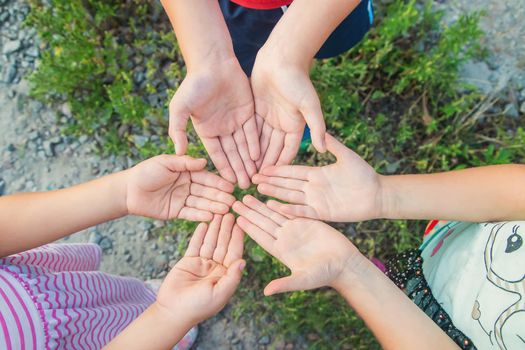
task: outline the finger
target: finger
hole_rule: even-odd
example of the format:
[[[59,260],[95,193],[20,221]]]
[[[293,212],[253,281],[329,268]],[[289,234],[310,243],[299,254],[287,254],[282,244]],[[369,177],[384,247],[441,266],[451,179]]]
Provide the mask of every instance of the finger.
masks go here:
[[[273,129],[269,124],[265,122],[262,127],[262,129],[260,139],[260,156],[256,163],[257,168],[261,169],[260,168],[264,159],[270,144],[270,140],[272,135]]]
[[[282,200],[288,202],[296,204],[306,204],[306,196],[304,192],[287,189],[265,183],[263,183],[257,186],[257,190],[262,194]]]
[[[314,219],[319,220],[321,219],[317,213],[312,207],[301,205],[294,205],[282,203],[270,199],[267,203],[268,208],[269,208],[288,217],[299,217],[310,218]]]
[[[260,155],[259,134],[256,119],[254,116],[245,122],[243,126],[243,130],[245,135],[249,151],[250,158],[254,161],[258,160]]]
[[[192,221],[198,221],[203,222],[212,220],[213,216],[211,212],[189,207],[183,207],[177,216],[177,218]]]
[[[266,232],[276,238],[276,232],[279,227],[274,221],[255,210],[250,208],[242,202],[236,201],[233,206],[232,209],[237,213],[251,222],[257,226],[262,230]]]
[[[275,241],[274,237],[268,233],[264,231],[254,224],[247,219],[241,216],[237,218],[237,223],[240,228],[245,232],[259,245],[265,250],[269,253],[273,255],[273,245]]]
[[[250,195],[246,195],[243,199],[243,203],[250,208],[268,218],[279,226],[284,225],[287,220],[287,218],[276,212],[267,207],[264,203],[258,200],[254,197]]]
[[[188,142],[186,132],[186,128],[190,113],[183,105],[179,103],[175,100],[173,100],[173,103],[170,103],[169,110],[169,128],[168,133],[173,142],[175,146],[175,150],[177,155],[182,155],[186,153]]]
[[[261,175],[262,174],[256,174],[252,180],[254,184],[260,184],[264,183],[274,185],[286,189],[302,191],[304,187],[307,182],[306,181],[289,178],[278,177]]]
[[[243,163],[245,169],[249,178],[251,178],[257,171],[255,163],[251,158],[249,153],[248,144],[243,130],[237,130],[233,135],[236,146]],[[258,143],[258,138],[257,141]]]
[[[350,150],[348,147],[339,141],[334,137],[326,132],[325,137],[327,149],[327,150],[334,155],[338,159],[346,155]]]
[[[326,152],[325,134],[326,130],[326,126],[324,120],[323,114],[319,100],[317,96],[315,96],[315,102],[311,104],[306,106],[300,110],[303,116],[311,131],[312,143],[317,150],[322,153]]]
[[[210,172],[206,171],[198,171],[196,172],[191,172],[191,179],[192,183],[196,183],[202,185],[206,187],[216,188],[217,189],[228,193],[232,193],[235,187],[231,183],[216,175]]]
[[[271,136],[270,143],[267,150],[263,161],[259,169],[263,169],[270,165],[275,165],[284,147],[284,143],[285,133],[279,130],[274,129]]]
[[[227,267],[234,261],[242,258],[244,247],[244,233],[240,227],[235,223],[232,230],[231,236],[226,255],[224,259],[223,265]]]
[[[300,133],[289,133],[285,135],[284,146],[279,158],[276,163],[276,165],[288,165],[293,161],[296,156],[300,146],[302,137],[302,132]]]
[[[264,291],[264,295],[269,296],[280,293],[295,291],[305,290],[315,288],[315,287],[310,285],[306,274],[292,274],[292,275],[282,278],[277,279],[272,281],[265,287]]]
[[[242,277],[242,271],[244,270],[246,263],[244,260],[240,259],[232,263],[228,268],[225,275],[220,278],[214,287],[214,293],[225,305],[234,293]]]
[[[154,157],[154,159],[158,160],[161,164],[173,172],[194,171],[199,171],[203,169],[206,165],[207,161],[201,158],[197,159],[187,156],[181,156],[164,154]]]
[[[273,166],[267,167],[261,170],[260,173],[267,176],[277,177],[290,178],[301,180],[308,180],[308,176],[311,171],[316,168],[312,167],[295,165],[282,165],[280,166]]]
[[[222,221],[220,225],[219,236],[218,234],[217,244],[213,254],[213,260],[221,264],[223,264],[224,259],[227,252],[229,243],[231,238],[232,231],[235,220],[234,216],[232,214],[228,214],[222,217]]]
[[[237,183],[237,179],[233,170],[229,162],[227,157],[222,148],[219,138],[201,138],[202,141],[211,159],[218,171],[221,176],[226,180],[233,184]]]
[[[199,256],[199,253],[205,236],[208,225],[205,223],[200,223],[195,230],[191,238],[184,256],[191,257],[195,257]]]
[[[185,205],[190,208],[201,209],[199,210],[208,211],[217,214],[226,214],[229,210],[229,206],[223,203],[216,202],[205,198],[189,195],[186,200]]]
[[[259,140],[261,137],[261,135],[264,123],[265,123],[264,119],[260,116],[256,114],[255,118],[256,122],[257,129]]]
[[[213,188],[201,185],[193,182],[190,186],[190,194],[199,197],[208,199],[216,202],[220,202],[225,204],[229,207],[234,203],[236,199],[233,195],[224,192]]]
[[[213,219],[208,226],[207,232],[200,250],[199,256],[203,258],[210,259],[212,258],[214,251],[216,247],[219,231],[222,219],[222,215],[214,215]]]
[[[245,189],[250,186],[250,179],[247,174],[243,163],[238,151],[237,146],[232,136],[226,136],[224,137],[220,137],[220,142],[223,150],[234,172],[238,182],[240,188]]]

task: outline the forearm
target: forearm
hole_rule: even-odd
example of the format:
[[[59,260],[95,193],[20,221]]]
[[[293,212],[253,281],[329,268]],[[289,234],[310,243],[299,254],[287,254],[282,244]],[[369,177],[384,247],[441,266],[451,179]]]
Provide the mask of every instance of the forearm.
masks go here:
[[[174,30],[186,64],[188,71],[192,70],[219,60],[226,60],[234,58],[232,41],[228,30],[220,9],[218,1],[202,0],[160,0],[170,20]]]
[[[172,349],[184,336],[191,328],[192,324],[185,319],[184,315],[180,315],[176,320],[173,315],[154,303],[147,309],[104,348],[105,350],[118,349],[137,350],[141,349],[162,350]]]
[[[403,349],[407,350],[414,349],[458,349],[455,343],[422,311],[395,285],[378,269],[369,260],[363,258],[343,272],[333,286],[345,299],[360,316],[374,334],[384,349]]]
[[[70,234],[94,225],[123,216],[127,213],[126,204],[126,187],[122,172],[69,188],[55,191],[39,193],[25,193],[2,197],[0,199],[0,256],[5,256],[36,247],[56,240]]]
[[[311,63],[314,57],[326,40],[335,29],[354,9],[359,4],[359,0],[295,0],[277,24],[269,37],[262,50],[275,57],[285,63],[298,64],[306,70],[309,69]]]
[[[383,213],[382,217],[394,219],[433,219],[471,221],[475,222],[525,219],[525,165],[498,165],[434,174],[385,176],[381,177],[381,186],[383,194]]]

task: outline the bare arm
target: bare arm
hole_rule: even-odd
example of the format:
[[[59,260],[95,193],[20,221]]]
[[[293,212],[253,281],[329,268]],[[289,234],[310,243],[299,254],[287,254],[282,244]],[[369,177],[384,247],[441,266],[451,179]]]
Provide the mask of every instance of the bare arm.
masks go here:
[[[218,1],[200,0],[162,0],[161,2],[172,24],[188,70],[198,69],[202,65],[208,65],[214,60],[234,57],[232,41],[220,9]]]
[[[0,252],[0,256],[4,256],[39,246],[48,243],[85,228],[126,215],[127,211],[125,191],[125,183],[121,181],[119,173],[66,189],[42,193],[27,193],[17,194],[0,198]]]
[[[314,57],[326,40],[335,29],[355,8],[359,4],[360,0],[327,0],[323,1],[313,0],[295,0],[274,28],[263,48],[271,55],[276,55],[285,62],[300,65],[303,69],[308,70]]]
[[[386,276],[364,257],[360,256],[358,261],[350,262],[332,285],[362,318],[381,344],[382,348],[387,349],[458,349],[457,345],[423,312],[396,286]]]
[[[434,219],[472,221],[520,220],[525,218],[525,165],[497,165],[426,175],[404,175],[384,176],[380,179],[383,196],[383,217],[401,219]]]

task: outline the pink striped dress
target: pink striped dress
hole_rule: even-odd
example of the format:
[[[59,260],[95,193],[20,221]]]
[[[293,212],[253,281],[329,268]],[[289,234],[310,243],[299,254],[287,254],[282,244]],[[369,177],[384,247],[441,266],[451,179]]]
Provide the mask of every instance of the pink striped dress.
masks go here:
[[[97,271],[101,256],[101,248],[93,244],[51,244],[39,248],[0,259],[0,349],[100,349],[112,339],[147,308],[155,299],[155,292],[144,283],[136,279],[114,276]],[[196,327],[185,336],[175,349],[188,349],[196,338]]]

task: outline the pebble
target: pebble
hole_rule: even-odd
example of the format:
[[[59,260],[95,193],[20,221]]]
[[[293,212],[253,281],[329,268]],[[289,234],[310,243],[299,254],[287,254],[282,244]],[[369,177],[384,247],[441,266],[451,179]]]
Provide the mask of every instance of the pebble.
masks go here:
[[[4,181],[1,177],[0,180],[0,196],[4,195],[6,186],[5,179]]]
[[[53,157],[55,154],[53,145],[50,140],[45,140],[43,143],[43,147],[44,153],[46,157]]]
[[[134,144],[138,146],[139,147],[143,147],[149,140],[149,138],[141,135],[133,135],[132,137]]]
[[[504,113],[507,116],[513,118],[518,118],[519,116],[518,110],[517,109],[514,103],[510,103],[505,106]]]
[[[11,83],[15,82],[17,73],[17,69],[16,62],[12,62],[7,68],[4,73],[3,80],[5,82],[10,84]]]
[[[103,237],[101,234],[95,231],[96,232],[92,232],[89,238],[89,243],[91,243],[99,245]]]
[[[9,17],[9,14],[6,10],[5,12],[1,12],[0,15],[0,24],[6,21]]]
[[[263,336],[259,339],[258,343],[264,345],[268,345],[270,342],[270,337],[266,335],[264,336]]]
[[[100,247],[101,247],[103,251],[107,251],[113,248],[113,244],[112,240],[107,237],[102,237],[102,238],[99,243],[98,243]]]
[[[524,113],[525,115],[525,101],[521,104],[520,111],[523,115]]]
[[[38,58],[40,54],[39,51],[38,47],[34,46],[31,47],[25,51],[25,55],[34,58]]]
[[[21,48],[21,44],[20,40],[14,40],[6,42],[3,46],[3,54],[8,55],[17,51]]]

